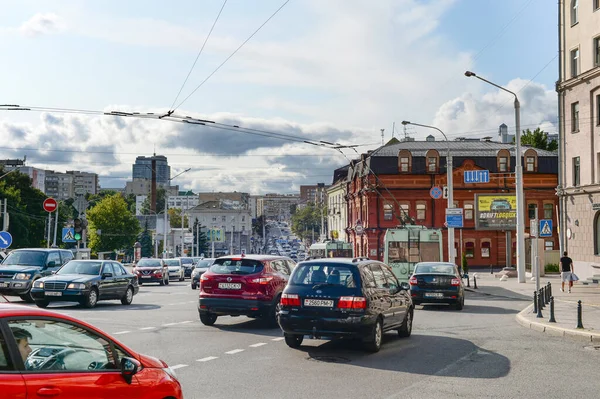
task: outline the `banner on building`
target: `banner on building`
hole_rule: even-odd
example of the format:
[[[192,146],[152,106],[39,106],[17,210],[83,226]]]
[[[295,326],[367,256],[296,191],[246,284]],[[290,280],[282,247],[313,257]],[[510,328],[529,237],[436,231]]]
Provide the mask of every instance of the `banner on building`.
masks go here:
[[[475,214],[476,229],[481,230],[516,230],[516,218],[517,212],[516,199],[516,195],[506,194],[476,194],[475,199],[476,216]]]

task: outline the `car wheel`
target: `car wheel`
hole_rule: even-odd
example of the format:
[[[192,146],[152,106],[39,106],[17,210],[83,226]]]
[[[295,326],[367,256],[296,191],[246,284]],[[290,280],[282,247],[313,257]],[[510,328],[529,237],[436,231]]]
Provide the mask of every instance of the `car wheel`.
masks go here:
[[[400,337],[408,337],[411,335],[412,329],[412,325],[414,313],[413,309],[411,308],[407,313],[400,329],[397,330]]]
[[[284,333],[284,336],[286,344],[291,348],[295,349],[300,347],[303,341],[304,337],[303,335],[299,335],[291,334]]]
[[[87,296],[84,300],[83,302],[83,306],[87,308],[93,308],[96,306],[98,299],[98,292],[96,288],[92,288]]]
[[[35,303],[38,307],[43,308],[47,308],[49,304],[49,302],[44,300],[39,300],[41,301],[35,301]]]
[[[167,276],[167,277],[164,283],[164,285],[169,285],[170,279],[168,275]]]
[[[194,290],[198,289],[197,288],[196,284],[192,283],[191,285],[191,289]]]
[[[281,309],[281,302],[280,296],[277,296],[276,299],[275,304],[271,306],[267,315],[267,321],[271,327],[278,327],[278,316],[279,312]]]
[[[464,307],[464,295],[460,300],[459,299],[455,305],[455,309],[458,310],[462,310]]]
[[[121,299],[121,303],[124,305],[129,305],[132,303],[133,297],[134,296],[133,289],[132,287],[128,287],[126,293]]]
[[[184,275],[180,275],[179,280],[180,281],[184,281],[185,279]]]
[[[216,314],[204,312],[200,312],[200,319],[203,324],[207,326],[211,326],[215,324],[216,321],[218,316]]]
[[[376,353],[380,350],[383,338],[383,330],[382,321],[380,317],[376,322],[371,331],[365,343],[365,347],[368,351]]]

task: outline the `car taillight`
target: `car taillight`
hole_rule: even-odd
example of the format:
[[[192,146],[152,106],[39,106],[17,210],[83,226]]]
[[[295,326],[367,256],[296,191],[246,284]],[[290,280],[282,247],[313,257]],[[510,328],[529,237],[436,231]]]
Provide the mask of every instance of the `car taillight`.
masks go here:
[[[209,279],[209,277],[204,274],[202,274],[200,278],[200,281],[208,281]]]
[[[251,282],[257,284],[268,284],[274,278],[271,276],[269,277],[265,277],[252,279]]]
[[[460,286],[461,280],[457,278],[453,278],[451,281],[451,285],[454,286]]]
[[[301,304],[299,296],[296,294],[282,294],[280,302],[282,306],[300,306]]]
[[[339,298],[338,304],[338,308],[343,309],[366,309],[366,298],[362,297],[345,296]]]
[[[418,283],[417,277],[416,276],[412,276],[409,280],[409,284],[412,285],[417,285]]]

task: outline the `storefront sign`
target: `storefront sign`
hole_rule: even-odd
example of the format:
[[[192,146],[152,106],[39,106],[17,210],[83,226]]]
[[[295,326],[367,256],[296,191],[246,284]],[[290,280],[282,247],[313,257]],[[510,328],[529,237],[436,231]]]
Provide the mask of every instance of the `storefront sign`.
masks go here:
[[[488,194],[477,194],[475,199],[476,207],[476,229],[481,230],[512,230],[516,229],[516,216],[517,212],[516,199],[516,195]]]

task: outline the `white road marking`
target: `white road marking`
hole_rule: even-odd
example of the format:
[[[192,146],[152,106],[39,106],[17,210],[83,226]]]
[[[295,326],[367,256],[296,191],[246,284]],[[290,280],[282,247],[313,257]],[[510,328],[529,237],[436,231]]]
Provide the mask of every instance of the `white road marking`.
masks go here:
[[[219,358],[214,356],[208,356],[210,357],[206,357],[201,359],[196,360],[199,362],[205,362],[217,359]]]
[[[173,322],[175,323],[168,323],[161,325],[166,327],[168,326],[172,326],[180,323],[177,322]]]
[[[272,339],[272,341],[281,341],[285,339],[284,337],[280,337]]]
[[[171,369],[174,370],[185,367],[189,366],[185,364],[177,364],[179,365],[170,366]]]
[[[113,333],[113,335],[118,335],[130,333],[132,331],[126,330],[124,331],[122,331]]]
[[[157,328],[155,327],[143,327],[145,328],[140,328],[140,330],[149,330]]]
[[[237,349],[233,350],[230,351],[224,353],[228,354],[236,354],[244,351],[244,349]]]
[[[254,348],[262,346],[267,345],[267,343],[256,343],[258,344],[249,345],[249,346]]]
[[[191,323],[194,321],[190,321],[188,320],[186,321],[181,322],[178,324],[184,324]]]

